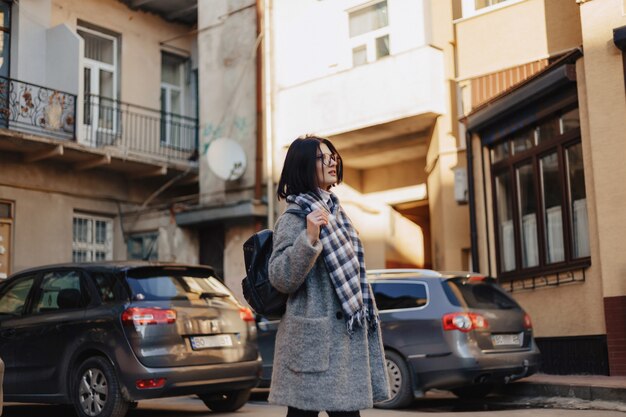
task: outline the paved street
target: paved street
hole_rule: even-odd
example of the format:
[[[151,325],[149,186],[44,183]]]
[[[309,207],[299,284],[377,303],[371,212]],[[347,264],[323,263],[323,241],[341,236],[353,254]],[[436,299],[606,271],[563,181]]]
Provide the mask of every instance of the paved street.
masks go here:
[[[491,397],[485,401],[468,402],[460,401],[448,394],[432,394],[426,399],[416,401],[409,409],[391,411],[374,409],[361,412],[363,417],[420,416],[461,417],[525,417],[626,417],[626,405],[613,403],[592,403],[564,398],[541,401],[533,400],[517,400],[513,402],[497,397]],[[127,417],[206,417],[231,415],[241,417],[283,417],[286,413],[286,408],[268,405],[263,395],[255,395],[250,402],[236,413],[214,413],[208,410],[200,400],[194,397],[187,397],[153,400],[141,402],[138,408],[129,411]],[[4,410],[3,417],[74,417],[73,410],[68,407],[41,405],[7,404]],[[320,413],[322,417],[326,414]]]

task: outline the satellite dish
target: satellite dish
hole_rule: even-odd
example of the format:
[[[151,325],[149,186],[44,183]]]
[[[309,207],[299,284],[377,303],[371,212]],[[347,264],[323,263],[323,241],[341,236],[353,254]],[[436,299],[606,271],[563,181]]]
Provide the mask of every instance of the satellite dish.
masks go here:
[[[207,153],[207,160],[209,167],[214,174],[223,180],[230,181],[239,179],[244,174],[247,165],[246,160],[246,155],[240,144],[235,140],[228,138],[218,138],[210,143]]]

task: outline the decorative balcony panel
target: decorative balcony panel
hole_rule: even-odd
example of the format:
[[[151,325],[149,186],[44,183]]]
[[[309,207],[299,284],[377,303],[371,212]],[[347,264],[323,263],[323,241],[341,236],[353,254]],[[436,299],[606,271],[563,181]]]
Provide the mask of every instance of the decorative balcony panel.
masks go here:
[[[399,54],[386,57],[378,61],[283,89],[279,93],[280,114],[289,114],[289,117],[281,117],[277,122],[277,134],[280,140],[287,141],[305,132],[314,132],[326,135],[335,135],[402,119],[406,119],[425,114],[441,114],[445,112],[445,75],[443,55],[440,50],[426,46]]]
[[[71,140],[75,137],[76,99],[75,95],[4,77],[0,77],[0,127],[54,138]]]
[[[155,156],[169,160],[185,160],[194,157],[197,151],[197,134],[198,128],[197,119],[126,103],[95,95],[85,95],[82,126],[84,142],[90,146],[99,147],[111,147],[119,149],[126,153]]]

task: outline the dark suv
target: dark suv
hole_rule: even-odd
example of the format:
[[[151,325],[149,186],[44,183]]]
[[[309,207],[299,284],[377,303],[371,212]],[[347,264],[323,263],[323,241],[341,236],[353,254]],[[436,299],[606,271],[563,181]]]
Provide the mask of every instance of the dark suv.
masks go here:
[[[182,395],[197,394],[213,411],[234,411],[245,404],[253,387],[257,385],[261,364],[257,348],[254,317],[215,276],[212,269],[199,266],[123,262],[118,263],[71,264],[40,267],[15,274],[0,286],[0,354],[6,365],[4,385],[4,401],[72,404],[80,417],[121,417],[137,400]]]

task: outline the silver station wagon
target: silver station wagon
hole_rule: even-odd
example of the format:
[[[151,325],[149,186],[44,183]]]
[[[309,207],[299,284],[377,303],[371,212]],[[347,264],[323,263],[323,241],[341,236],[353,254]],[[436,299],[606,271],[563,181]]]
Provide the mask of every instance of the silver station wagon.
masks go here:
[[[540,365],[540,353],[533,338],[530,316],[490,277],[462,272],[443,273],[427,270],[368,270],[368,278],[372,286],[381,317],[383,337],[393,398],[376,406],[383,408],[397,408],[406,406],[429,389],[445,389],[462,398],[478,398],[486,396],[499,384],[504,384],[535,373]]]
[[[380,313],[383,338],[392,394],[391,400],[375,405],[380,408],[402,408],[431,389],[449,390],[460,397],[478,398],[488,395],[496,386],[536,373],[540,363],[540,353],[534,341],[530,317],[492,278],[464,272],[441,273],[430,270],[411,269],[407,270],[368,270],[368,275]],[[279,321],[257,317],[259,347],[263,360],[262,386],[270,386],[275,336]]]

